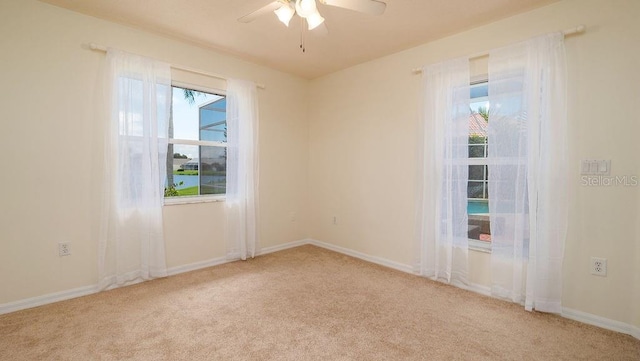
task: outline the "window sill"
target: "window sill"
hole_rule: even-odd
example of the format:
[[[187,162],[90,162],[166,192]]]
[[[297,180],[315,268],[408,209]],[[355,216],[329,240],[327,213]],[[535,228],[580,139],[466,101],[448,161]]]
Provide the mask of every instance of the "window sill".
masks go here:
[[[468,242],[468,249],[471,250],[479,252],[487,253],[491,253],[491,243],[487,242],[480,241],[473,239],[469,239]]]
[[[224,202],[227,198],[223,195],[217,195],[215,196],[192,196],[172,197],[164,199],[164,206],[168,206],[190,204],[205,203]]]

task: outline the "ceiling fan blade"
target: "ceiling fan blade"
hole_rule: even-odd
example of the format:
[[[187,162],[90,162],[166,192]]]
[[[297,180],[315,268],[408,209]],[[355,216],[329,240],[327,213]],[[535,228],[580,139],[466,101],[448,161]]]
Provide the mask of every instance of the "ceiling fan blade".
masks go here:
[[[363,13],[374,15],[382,15],[386,8],[386,3],[376,0],[318,0],[323,4],[331,6],[343,8],[356,11]]]
[[[238,21],[242,23],[248,23],[253,21],[257,18],[263,15],[274,11],[283,6],[283,3],[279,1],[274,1],[261,8],[239,18],[238,17]]]

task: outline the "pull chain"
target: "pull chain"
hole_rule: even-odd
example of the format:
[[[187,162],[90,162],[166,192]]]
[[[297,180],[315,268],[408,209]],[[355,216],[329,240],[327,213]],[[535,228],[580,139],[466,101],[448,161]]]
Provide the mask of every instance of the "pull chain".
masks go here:
[[[305,41],[304,31],[305,29],[305,19],[301,17],[300,18],[301,27],[300,42],[300,48],[304,54],[306,52]]]

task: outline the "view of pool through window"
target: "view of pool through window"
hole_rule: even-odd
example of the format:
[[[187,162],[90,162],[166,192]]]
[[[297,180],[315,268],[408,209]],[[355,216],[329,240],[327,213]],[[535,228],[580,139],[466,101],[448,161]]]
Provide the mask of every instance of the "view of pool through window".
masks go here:
[[[467,208],[467,212],[469,215],[474,214],[488,214],[489,212],[488,201],[469,200],[468,203]]]
[[[479,241],[484,245],[490,244],[491,238],[488,197],[488,185],[489,175],[487,158],[488,154],[487,133],[489,121],[488,81],[471,84],[470,89],[470,95],[469,138],[468,142],[469,152],[468,162],[469,166],[467,192],[468,238],[473,241]]]

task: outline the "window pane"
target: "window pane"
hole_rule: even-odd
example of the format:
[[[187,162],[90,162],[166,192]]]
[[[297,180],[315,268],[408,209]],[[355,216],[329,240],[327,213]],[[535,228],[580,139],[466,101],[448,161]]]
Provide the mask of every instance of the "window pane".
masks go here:
[[[485,214],[475,214],[469,215],[468,222],[468,238],[479,241],[487,242],[491,242],[491,235],[489,215]]]
[[[482,144],[470,144],[469,147],[469,158],[485,158],[486,150],[486,145]]]
[[[176,144],[172,146],[170,143],[169,148],[170,152],[168,156],[171,160],[172,169],[168,167],[167,178],[165,188],[165,196],[178,196],[199,195],[198,191],[199,179],[198,146]]]
[[[226,96],[208,93],[173,86],[172,113],[169,134],[170,142],[167,154],[172,155],[167,163],[167,179],[165,193],[166,197],[181,196],[190,196],[226,193],[226,146],[210,146],[205,142],[217,142],[226,143]]]
[[[486,182],[482,181],[471,181],[471,179],[468,183],[468,198],[478,199],[482,199],[485,198],[485,194]]]
[[[200,131],[200,140],[226,142],[226,98],[218,97],[219,98],[211,101],[211,102],[201,105],[199,109],[200,123],[199,129]]]
[[[477,241],[481,241],[488,245],[491,240],[488,199],[488,168],[486,164],[475,164],[469,166],[468,172],[469,178],[467,190],[468,202],[467,201],[468,224],[468,238]],[[469,131],[469,158],[475,158],[474,162],[478,162],[480,158],[487,158],[488,154],[487,141],[487,132],[489,120],[488,82],[471,85],[470,96],[472,100],[470,104]]]
[[[213,194],[226,194],[226,147],[206,146],[196,146],[175,144],[172,160],[173,167],[171,175],[167,177],[165,189],[165,196],[189,196]],[[173,187],[168,186],[173,183]],[[195,153],[196,157],[191,156]]]
[[[470,90],[470,98],[473,99],[479,98],[483,98],[488,96],[488,82],[482,82],[480,83],[471,85]]]
[[[200,190],[200,194],[225,194],[226,190],[226,147],[204,146],[200,146],[201,156]]]
[[[484,180],[485,178],[485,166],[483,165],[471,165],[469,166],[468,175],[468,179],[471,180]]]
[[[172,112],[172,127],[170,127],[170,132],[169,137],[173,139],[200,140],[209,140],[207,139],[200,139],[200,109],[219,99],[225,99],[222,96],[178,87],[173,87]],[[222,120],[226,119],[225,115]]]

